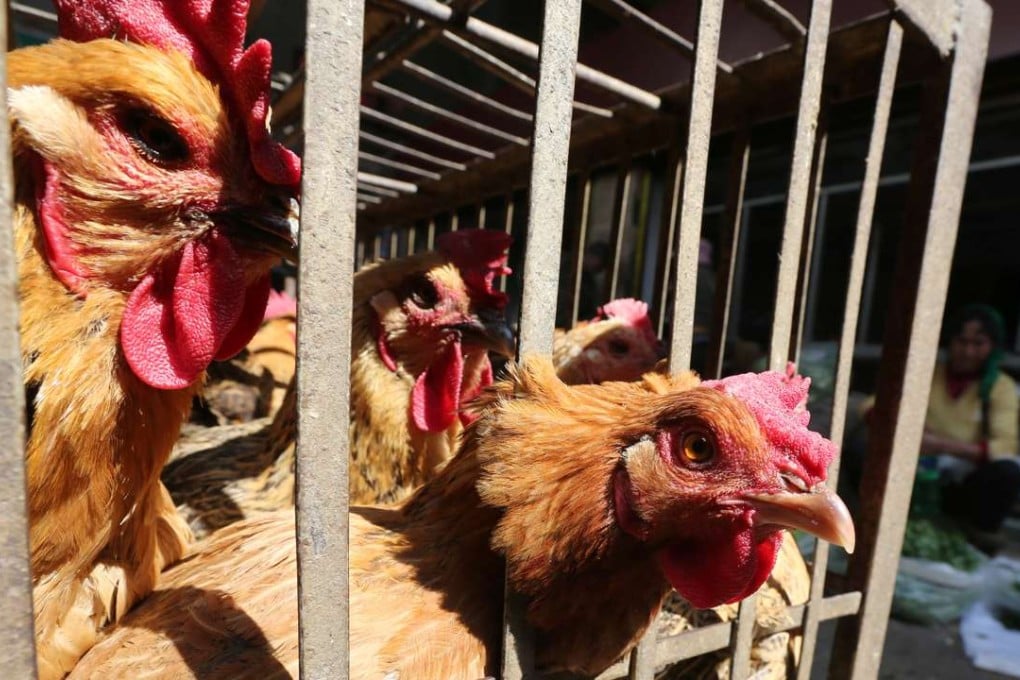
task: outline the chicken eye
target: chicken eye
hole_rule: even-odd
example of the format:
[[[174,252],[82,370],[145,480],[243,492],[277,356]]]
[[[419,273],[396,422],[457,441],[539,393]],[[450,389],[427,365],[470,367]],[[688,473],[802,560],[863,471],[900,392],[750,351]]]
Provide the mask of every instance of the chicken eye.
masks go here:
[[[142,110],[131,110],[123,116],[122,127],[140,154],[154,162],[164,163],[185,161],[189,155],[189,150],[186,142],[169,122],[148,111]]]
[[[435,307],[439,300],[439,295],[434,285],[427,278],[423,276],[412,282],[409,292],[407,296],[414,305],[422,309],[431,309]]]
[[[609,344],[609,349],[611,354],[618,356],[626,355],[629,351],[629,344],[624,341],[618,340],[612,340]]]
[[[715,447],[709,437],[702,433],[698,432],[686,434],[683,439],[682,446],[682,450],[684,458],[691,463],[702,464],[709,462],[715,457]]]

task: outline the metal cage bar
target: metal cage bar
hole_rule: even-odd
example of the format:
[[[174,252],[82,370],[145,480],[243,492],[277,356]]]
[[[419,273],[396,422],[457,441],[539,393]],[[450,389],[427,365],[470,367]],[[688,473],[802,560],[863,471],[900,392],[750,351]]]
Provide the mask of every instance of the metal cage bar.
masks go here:
[[[24,449],[25,439],[25,391],[18,329],[19,323],[18,268],[14,245],[11,212],[14,196],[10,142],[10,126],[5,122],[0,131],[0,440],[5,444],[0,449],[0,593],[0,645],[4,658],[4,672],[11,677],[31,679],[36,677],[32,589],[30,566]],[[0,108],[6,112],[6,51],[0,59],[0,77],[5,83],[0,92]],[[6,5],[0,8],[0,35],[7,35],[9,17]]]
[[[883,343],[883,354],[862,489],[871,490],[862,501],[862,510],[857,519],[859,547],[849,565],[848,582],[865,593],[859,618],[839,622],[830,673],[836,677],[869,678],[877,676],[893,591],[893,578],[898,562],[923,426],[933,370],[967,173],[990,34],[991,10],[982,0],[960,0],[955,50],[942,72],[927,84],[911,177],[905,226]]]
[[[693,66],[687,136],[683,159],[682,197],[680,205],[679,231],[671,338],[670,365],[672,371],[688,369],[690,365],[693,334],[698,252],[701,232],[711,130],[719,45],[723,10],[723,0],[700,0],[699,5],[699,21],[695,41],[695,58]]]
[[[903,37],[902,27],[893,20],[889,27],[881,70],[880,82],[866,160],[864,177],[858,210],[841,334],[839,342],[835,382],[832,405],[832,418],[829,436],[834,442],[842,442],[850,383],[853,354],[875,205],[887,132]],[[805,615],[800,665],[796,680],[809,680],[815,655],[820,617],[819,603],[823,597],[829,550],[828,544],[819,540],[816,544],[812,568],[810,598]],[[838,479],[839,461],[838,456],[829,469],[829,485],[834,488]]]
[[[559,258],[561,249],[573,102],[582,0],[545,0],[532,143],[530,189],[528,193],[528,217],[519,339],[519,356],[552,353],[558,282]],[[508,581],[505,597],[502,680],[519,680],[530,675],[534,664],[533,635],[526,623],[525,604],[520,596],[512,592]]]
[[[299,639],[301,678],[346,678],[349,672],[348,547],[348,447],[352,304],[359,110],[364,1],[360,0],[308,0],[308,58],[304,129],[347,131],[340,134],[321,135],[305,148],[299,273],[298,358],[297,384],[296,527],[298,566]],[[329,270],[337,276],[323,276]]]

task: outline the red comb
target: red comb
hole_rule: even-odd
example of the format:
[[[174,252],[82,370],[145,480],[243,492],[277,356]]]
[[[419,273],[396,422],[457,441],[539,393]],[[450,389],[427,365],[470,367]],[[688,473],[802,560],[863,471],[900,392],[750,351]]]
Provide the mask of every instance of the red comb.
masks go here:
[[[190,57],[198,70],[218,86],[226,104],[245,122],[253,163],[258,174],[269,183],[296,187],[300,181],[300,161],[296,155],[271,139],[267,126],[269,111],[269,81],[272,58],[270,43],[260,39],[244,50],[244,42],[249,0],[55,0],[60,36],[82,42],[102,38],[124,39],[165,49],[175,49]]]
[[[275,290],[270,290],[266,308],[263,319],[265,321],[286,316],[296,316],[297,312],[297,308],[296,301],[290,295],[285,292],[279,292]]]
[[[457,266],[474,302],[479,305],[501,309],[505,307],[508,298],[506,294],[494,289],[493,284],[497,276],[511,274],[511,269],[506,266],[508,256],[507,251],[511,243],[511,237],[503,231],[476,229],[444,233],[437,238],[437,249],[452,261]]]
[[[812,483],[823,481],[826,477],[828,466],[836,455],[836,446],[819,434],[807,429],[810,415],[806,408],[810,378],[797,375],[792,362],[785,373],[775,371],[742,374],[718,380],[703,382],[703,386],[715,388],[738,399],[746,405],[756,417],[763,433],[773,446],[787,455],[792,463],[808,474]]]
[[[607,302],[599,308],[593,321],[608,319],[618,319],[641,331],[650,344],[657,345],[659,341],[648,315],[648,305],[643,301],[631,298],[623,298]]]

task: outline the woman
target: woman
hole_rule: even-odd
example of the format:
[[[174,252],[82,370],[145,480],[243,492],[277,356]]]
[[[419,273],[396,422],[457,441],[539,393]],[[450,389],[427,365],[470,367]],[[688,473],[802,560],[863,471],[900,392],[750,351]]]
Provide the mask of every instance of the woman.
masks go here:
[[[998,369],[1003,353],[1004,325],[997,311],[987,305],[969,305],[953,317],[947,327],[950,339],[946,359],[938,363],[934,372],[921,447],[921,456],[938,456],[938,467],[946,484],[943,493],[943,506],[946,513],[965,521],[982,531],[997,531],[1020,493],[1020,462],[1018,458],[1018,400],[1014,381]]]

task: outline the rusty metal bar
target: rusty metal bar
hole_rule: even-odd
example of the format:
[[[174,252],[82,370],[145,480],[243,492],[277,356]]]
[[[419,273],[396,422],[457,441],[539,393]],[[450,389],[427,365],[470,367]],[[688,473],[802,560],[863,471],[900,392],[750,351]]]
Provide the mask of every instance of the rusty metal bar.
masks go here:
[[[467,144],[407,122],[397,118],[362,105],[360,109],[363,116],[438,143],[470,154],[491,160],[495,158],[495,154],[479,147]]]
[[[742,231],[744,203],[750,148],[750,134],[747,127],[742,127],[735,133],[731,147],[726,200],[720,232],[720,244],[716,277],[716,299],[706,367],[707,375],[716,378],[721,377],[725,355],[725,348],[729,330],[730,306],[733,295],[735,266],[739,243],[743,235]]]
[[[502,79],[519,90],[533,96],[535,89],[535,80],[529,76],[493,54],[451,31],[442,31],[441,36],[454,50],[470,59],[477,65],[488,72]],[[606,108],[595,106],[578,101],[573,101],[572,106],[579,111],[607,118],[612,118],[612,111]]]
[[[849,585],[864,592],[860,617],[839,624],[830,670],[835,676],[859,679],[877,677],[916,465],[948,285],[990,35],[991,9],[981,0],[960,0],[954,52],[943,73],[928,84],[915,151],[901,251],[887,318],[876,403],[871,416],[869,446],[862,487],[868,490],[856,519],[859,543],[848,570]]]
[[[875,206],[883,156],[903,37],[902,27],[893,20],[889,28],[865,167],[852,250],[842,329],[838,349],[837,366],[833,393],[831,426],[829,436],[832,441],[842,442],[845,422],[853,355]],[[821,610],[819,605],[823,600],[829,550],[828,543],[818,540],[814,554],[810,598],[804,618],[801,657],[796,680],[809,680],[816,649]],[[828,483],[834,489],[838,479],[839,463],[838,457],[829,468]]]
[[[359,159],[419,176],[434,180],[439,180],[442,176],[438,173],[405,163],[364,151],[359,151]]]
[[[457,33],[492,44],[534,62],[539,59],[539,46],[510,32],[471,16],[462,22],[454,21],[454,13],[451,8],[434,0],[375,0],[379,5],[399,8],[430,23],[442,25]],[[658,110],[662,106],[660,97],[620,79],[582,64],[578,63],[575,70],[577,79],[627,100],[653,110]]]
[[[687,124],[687,139],[683,154],[682,197],[680,203],[679,231],[671,338],[670,367],[672,371],[685,370],[690,367],[693,337],[693,326],[696,291],[697,261],[700,239],[709,148],[711,135],[717,61],[723,9],[723,0],[700,0],[699,5],[699,19],[696,38],[696,54],[693,66],[689,114]]]
[[[426,82],[433,84],[449,92],[460,96],[468,100],[517,119],[529,123],[533,121],[533,115],[504,104],[483,94],[462,85],[435,72],[409,60],[403,60],[403,66],[405,70]]]
[[[32,589],[28,534],[29,528],[24,455],[25,433],[24,425],[25,397],[19,335],[18,265],[14,246],[11,210],[14,196],[9,124],[0,128],[0,439],[4,444],[0,449],[0,588],[0,646],[4,660],[4,673],[10,677],[32,679],[36,677]],[[9,17],[6,7],[0,9],[0,35],[6,35]],[[6,51],[0,58],[0,78],[6,79]],[[6,86],[0,93],[0,108],[6,110]]]
[[[786,365],[790,343],[798,269],[798,256],[800,252],[807,212],[818,115],[820,110],[821,94],[831,10],[831,0],[813,0],[806,46],[804,53],[801,93],[797,119],[790,180],[789,184],[777,282],[769,357],[769,368],[781,371]]]
[[[519,136],[460,115],[380,82],[373,83],[373,88],[388,95],[407,103],[415,107],[472,129],[521,146],[527,146],[528,140]]]
[[[672,49],[676,49],[686,57],[693,57],[695,53],[695,47],[693,43],[663,24],[623,0],[587,0],[592,4],[621,21],[631,20],[653,37]],[[730,75],[733,71],[731,66],[723,61],[717,59],[717,66],[720,71]]]
[[[792,43],[796,44],[802,42],[806,36],[807,30],[795,16],[781,5],[773,0],[740,0],[749,11],[768,23],[779,33]]]
[[[534,121],[526,240],[519,340],[520,357],[532,354],[552,355],[558,285],[558,274],[562,239],[567,171],[582,0],[545,0],[543,14],[542,37]],[[507,585],[505,592],[502,680],[519,680],[532,674],[534,662],[533,636],[526,622],[526,603]]]
[[[357,180],[365,184],[372,185],[394,190],[403,193],[410,193],[412,194],[417,192],[417,186],[411,183],[406,182],[370,173],[359,171],[357,174]]]
[[[573,289],[571,317],[571,327],[577,324],[578,320],[584,257],[587,246],[587,235],[589,216],[591,204],[591,191],[592,185],[590,175],[583,172],[577,179],[578,225],[577,249],[574,266]]]
[[[811,280],[815,273],[813,269],[815,239],[818,220],[821,191],[827,142],[827,112],[823,107],[817,124],[814,154],[812,165],[813,178],[809,188],[807,203],[809,207],[806,217],[805,232],[800,255],[796,304],[794,308],[794,318],[788,355],[795,364],[799,364],[807,315],[807,306]]]
[[[349,673],[348,544],[348,477],[349,381],[355,228],[358,129],[364,5],[362,0],[309,0],[307,11],[307,79],[304,125],[305,130],[340,132],[316,135],[315,143],[305,145],[299,275],[298,355],[297,390],[296,516],[298,579],[300,678],[347,678]]]
[[[467,169],[466,164],[457,162],[430,154],[364,131],[360,131],[360,137],[362,142],[368,141],[383,147],[450,169],[454,170],[463,171]]]
[[[609,296],[603,301],[615,299],[617,293],[620,264],[627,219],[627,210],[630,200],[632,181],[632,167],[629,159],[621,164],[618,174],[615,196],[613,233],[611,238],[613,249],[611,274],[609,281],[608,291],[603,291],[603,296]]]

